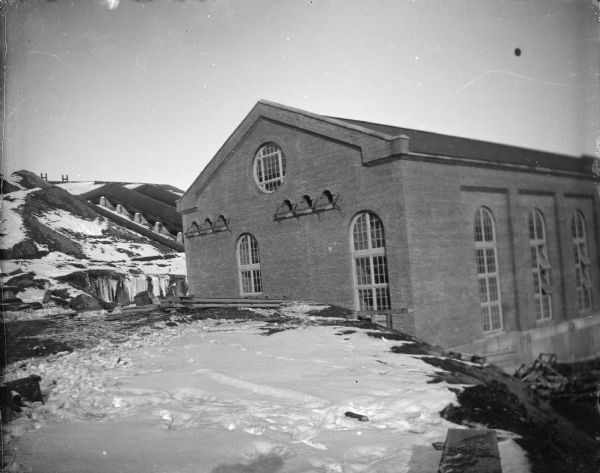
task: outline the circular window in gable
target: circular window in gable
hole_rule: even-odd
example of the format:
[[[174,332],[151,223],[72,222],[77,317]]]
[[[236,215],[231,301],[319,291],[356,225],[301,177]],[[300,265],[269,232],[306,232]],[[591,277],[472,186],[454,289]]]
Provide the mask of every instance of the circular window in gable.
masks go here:
[[[286,169],[286,165],[285,158],[281,149],[275,143],[268,143],[260,147],[256,154],[254,162],[254,177],[257,184],[260,189],[265,192],[270,193],[274,191],[282,184]]]

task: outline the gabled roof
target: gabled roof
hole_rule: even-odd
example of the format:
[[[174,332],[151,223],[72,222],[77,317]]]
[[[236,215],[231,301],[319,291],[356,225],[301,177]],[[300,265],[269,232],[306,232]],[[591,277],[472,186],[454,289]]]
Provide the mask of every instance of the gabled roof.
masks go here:
[[[182,212],[186,209],[194,207],[196,199],[218,169],[228,157],[235,153],[236,149],[248,134],[263,120],[306,131],[346,144],[359,150],[364,163],[391,156],[398,152],[399,141],[395,138],[373,130],[339,120],[267,101],[260,100],[225,142],[177,204],[178,211]]]
[[[417,153],[441,156],[482,160],[498,163],[504,163],[582,172],[582,159],[571,156],[502,144],[418,130],[349,119],[337,119],[349,124],[366,128],[390,136],[407,135],[410,139],[409,149],[411,153]]]
[[[468,162],[492,165],[515,165],[523,168],[534,169],[539,168],[579,173],[585,172],[586,164],[584,159],[512,146],[369,122],[325,116],[264,100],[260,100],[252,109],[223,145],[186,192],[176,205],[179,212],[194,208],[198,197],[220,167],[236,150],[248,135],[261,120],[265,120],[310,132],[351,146],[360,151],[363,164],[367,166],[386,162],[393,159],[412,158],[442,158],[446,160],[463,160]]]

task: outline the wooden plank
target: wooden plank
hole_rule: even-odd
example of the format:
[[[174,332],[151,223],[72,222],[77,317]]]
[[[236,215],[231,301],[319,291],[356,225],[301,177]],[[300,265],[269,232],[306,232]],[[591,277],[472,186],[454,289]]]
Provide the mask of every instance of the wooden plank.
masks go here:
[[[441,460],[439,466],[438,473],[501,473],[501,466],[496,434],[495,430],[473,429],[448,429]]]
[[[289,301],[285,300],[275,299],[268,299],[224,298],[209,298],[187,297],[181,297],[180,299],[182,303],[187,304],[208,303],[219,304],[242,303],[248,305],[253,305],[266,303],[273,304],[278,304],[280,305]]]
[[[282,304],[274,303],[257,303],[250,305],[245,303],[239,302],[241,303],[186,303],[185,306],[189,308],[220,308],[227,307],[244,308],[248,307],[257,308],[279,308]]]

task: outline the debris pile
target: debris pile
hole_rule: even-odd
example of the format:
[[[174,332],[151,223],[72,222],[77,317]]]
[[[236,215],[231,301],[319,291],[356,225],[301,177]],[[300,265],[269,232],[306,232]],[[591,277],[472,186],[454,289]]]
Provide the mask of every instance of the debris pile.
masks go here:
[[[530,366],[522,365],[515,371],[515,376],[524,382],[539,396],[546,399],[570,402],[589,402],[598,398],[600,375],[600,367],[593,368],[593,366],[574,368],[570,365],[558,365],[555,354],[541,354]]]
[[[562,391],[567,383],[566,378],[559,373],[556,368],[556,354],[546,354],[542,353],[538,357],[530,366],[523,364],[516,370],[515,377],[528,384],[530,388],[539,396],[546,399],[556,392]]]

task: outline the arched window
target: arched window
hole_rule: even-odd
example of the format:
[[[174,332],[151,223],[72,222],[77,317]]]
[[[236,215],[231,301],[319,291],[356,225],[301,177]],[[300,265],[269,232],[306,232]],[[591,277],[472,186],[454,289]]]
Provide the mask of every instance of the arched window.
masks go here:
[[[591,309],[591,290],[590,267],[590,261],[587,250],[586,227],[585,220],[581,212],[576,211],[572,218],[572,232],[576,282],[576,288],[579,311],[586,311]]]
[[[257,241],[251,234],[245,234],[238,240],[237,251],[238,263],[240,286],[241,294],[258,294],[262,293],[262,284],[259,249]]]
[[[502,318],[501,301],[497,255],[496,237],[493,217],[490,211],[484,207],[480,207],[476,212],[474,227],[474,236],[479,289],[481,319],[483,332],[489,332],[501,330],[503,326]]]
[[[534,287],[534,296],[536,308],[536,320],[546,320],[552,318],[552,294],[550,274],[551,266],[548,259],[544,219],[542,214],[539,210],[535,209],[529,213],[528,219],[529,235],[531,258],[531,264]]]
[[[285,175],[286,167],[286,161],[281,149],[275,143],[269,143],[262,146],[256,154],[254,162],[254,174],[255,180],[260,189],[265,192],[270,193],[276,190],[281,184]]]
[[[385,243],[384,228],[382,223],[378,216],[370,212],[362,212],[356,216],[352,225],[352,238],[353,262],[355,277],[355,292],[358,310],[382,310],[391,308],[390,301]]]

